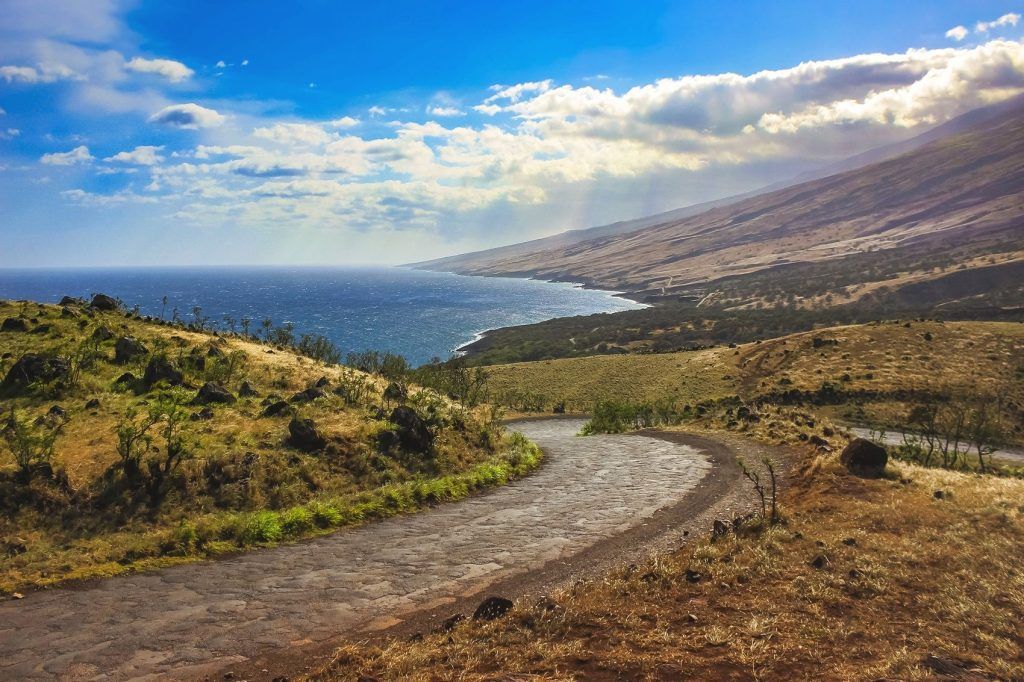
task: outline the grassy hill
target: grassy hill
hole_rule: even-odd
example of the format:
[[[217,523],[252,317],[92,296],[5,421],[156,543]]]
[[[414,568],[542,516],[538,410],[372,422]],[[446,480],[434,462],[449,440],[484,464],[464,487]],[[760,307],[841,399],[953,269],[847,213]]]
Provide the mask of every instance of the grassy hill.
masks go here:
[[[537,462],[537,453],[521,440],[506,438],[485,408],[470,408],[436,393],[302,355],[296,349],[235,335],[223,335],[141,318],[132,313],[68,300],[64,306],[4,301],[0,303],[0,590],[5,591],[204,557],[321,532],[366,519],[412,510],[423,504],[458,497],[524,472]]]
[[[825,328],[742,345],[673,353],[607,355],[488,366],[491,399],[517,410],[548,411],[561,404],[569,411],[588,412],[598,400],[661,402],[693,405],[734,395],[746,401],[767,400],[786,403],[817,403],[820,410],[849,422],[896,426],[905,415],[910,393],[998,393],[1005,398],[1005,414],[1017,424],[1016,438],[1024,438],[1020,425],[1024,409],[1024,324],[1003,322],[893,321]]]

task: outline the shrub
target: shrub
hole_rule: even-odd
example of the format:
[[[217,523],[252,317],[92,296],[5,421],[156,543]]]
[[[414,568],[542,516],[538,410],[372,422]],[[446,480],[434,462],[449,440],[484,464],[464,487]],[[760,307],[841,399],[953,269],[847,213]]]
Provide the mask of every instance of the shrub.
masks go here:
[[[276,512],[268,511],[261,511],[246,516],[239,529],[238,535],[236,539],[241,546],[254,544],[279,541],[283,535],[280,517]]]
[[[296,535],[311,529],[315,523],[315,518],[313,512],[306,507],[295,507],[288,510],[281,515],[281,526],[284,533],[291,535]]]
[[[313,517],[314,522],[319,526],[325,528],[340,525],[342,521],[342,514],[338,507],[332,504],[320,501],[312,501],[307,506]]]

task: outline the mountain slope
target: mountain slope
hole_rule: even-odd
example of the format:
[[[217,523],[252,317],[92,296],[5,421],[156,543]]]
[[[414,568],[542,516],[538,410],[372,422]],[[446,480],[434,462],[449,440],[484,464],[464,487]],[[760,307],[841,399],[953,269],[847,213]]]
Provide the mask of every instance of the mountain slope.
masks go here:
[[[1018,249],[1024,227],[1024,106],[1018,100],[967,115],[928,135],[933,136],[955,131],[902,155],[878,163],[712,208],[698,215],[676,217],[626,234],[605,234],[580,242],[536,250],[481,253],[424,264],[433,269],[449,269],[468,274],[534,276],[550,279],[582,281],[590,285],[652,296],[684,291],[693,285],[799,263],[811,263],[912,246],[917,253],[940,252],[965,244],[1001,244],[1003,252]]]

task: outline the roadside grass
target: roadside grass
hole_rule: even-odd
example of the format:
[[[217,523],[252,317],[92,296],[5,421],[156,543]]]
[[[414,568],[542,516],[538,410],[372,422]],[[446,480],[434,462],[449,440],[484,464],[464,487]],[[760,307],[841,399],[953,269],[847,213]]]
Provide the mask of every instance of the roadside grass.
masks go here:
[[[338,651],[333,663],[312,679],[354,679],[359,675],[420,680],[484,680],[498,675],[548,679],[934,679],[937,661],[962,669],[964,679],[974,671],[1001,679],[1024,678],[1024,565],[1024,481],[891,463],[885,479],[863,479],[848,475],[833,456],[806,451],[790,465],[780,501],[787,523],[761,531],[747,527],[717,540],[699,539],[674,551],[571,586],[533,603],[519,603],[507,618],[490,623],[465,622],[450,632],[428,634],[421,640],[346,645]]]
[[[336,527],[413,510],[439,500],[456,499],[523,474],[537,463],[525,444],[505,438],[486,407],[470,408],[429,390],[410,385],[405,400],[431,432],[431,446],[423,452],[394,441],[397,427],[388,417],[398,401],[384,396],[388,381],[381,376],[315,361],[284,347],[232,335],[201,332],[142,319],[132,314],[0,300],[0,319],[21,318],[29,330],[0,332],[0,380],[26,352],[73,359],[86,346],[93,357],[73,382],[34,385],[0,396],[0,431],[6,427],[13,407],[19,421],[44,431],[60,424],[49,466],[25,479],[5,438],[0,441],[0,595],[30,588],[178,563],[330,531]],[[179,431],[186,456],[166,478],[158,499],[149,490],[153,480],[147,468],[132,481],[118,455],[118,431],[130,409],[143,416],[163,399],[173,400],[182,413]],[[147,389],[138,382],[120,385],[115,380],[126,371],[140,378],[150,357],[162,353],[182,370],[188,387]],[[292,415],[314,421],[328,445],[320,450],[303,450],[290,443],[288,425]],[[209,380],[220,383],[237,398],[233,404],[195,405],[196,389]],[[157,464],[169,447],[157,425],[139,451],[144,463]],[[128,335],[145,345],[147,352],[128,362],[114,362],[115,340]],[[292,396],[325,381],[315,399],[297,402]],[[283,400],[289,405],[279,416],[263,416],[266,405]],[[87,341],[100,328],[108,330],[110,339]],[[258,395],[244,397],[239,390],[244,380]]]
[[[412,512],[440,503],[456,501],[492,487],[504,484],[528,474],[541,464],[543,456],[537,445],[514,433],[506,435],[498,454],[466,471],[444,476],[404,481],[349,495],[325,495],[286,509],[269,509],[247,512],[220,512],[187,517],[171,527],[152,527],[100,533],[65,543],[54,542],[45,531],[26,532],[28,551],[6,559],[0,582],[0,593],[51,586],[72,581],[104,577],[208,559],[256,547],[270,547],[282,543],[331,533],[341,528]]]

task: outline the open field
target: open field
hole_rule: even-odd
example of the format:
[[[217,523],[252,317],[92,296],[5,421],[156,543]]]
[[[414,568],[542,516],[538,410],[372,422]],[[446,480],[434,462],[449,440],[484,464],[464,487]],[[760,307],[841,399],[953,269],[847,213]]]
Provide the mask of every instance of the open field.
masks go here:
[[[0,396],[0,588],[3,592],[202,558],[318,533],[365,519],[409,511],[429,502],[462,497],[476,489],[519,475],[538,462],[509,444],[488,415],[418,387],[390,386],[384,378],[305,357],[285,347],[143,320],[125,311],[102,311],[75,302],[63,307],[0,301],[0,352],[0,377],[7,375]],[[42,358],[35,366],[18,362],[33,353]],[[160,378],[147,376],[162,367]]]

